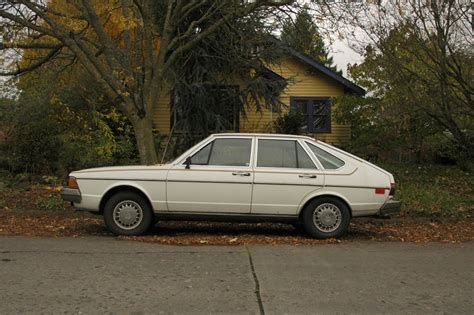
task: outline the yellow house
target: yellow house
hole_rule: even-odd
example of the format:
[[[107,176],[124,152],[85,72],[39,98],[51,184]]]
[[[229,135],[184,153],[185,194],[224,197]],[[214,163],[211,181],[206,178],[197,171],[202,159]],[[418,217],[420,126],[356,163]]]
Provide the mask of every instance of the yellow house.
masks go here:
[[[246,117],[238,115],[234,119],[234,132],[249,132],[272,133],[275,120],[288,111],[299,110],[304,116],[305,120],[304,133],[322,141],[337,145],[345,144],[350,140],[351,130],[349,125],[342,125],[335,122],[332,116],[333,111],[331,99],[346,93],[352,93],[361,96],[365,94],[365,90],[352,82],[306,55],[290,49],[287,57],[277,64],[268,66],[268,70],[276,77],[291,79],[287,87],[280,95],[280,101],[286,105],[279,113],[271,108],[258,112],[251,109],[246,111]],[[170,96],[160,98],[155,112],[154,121],[160,134],[168,134],[173,123],[173,117],[171,113]]]

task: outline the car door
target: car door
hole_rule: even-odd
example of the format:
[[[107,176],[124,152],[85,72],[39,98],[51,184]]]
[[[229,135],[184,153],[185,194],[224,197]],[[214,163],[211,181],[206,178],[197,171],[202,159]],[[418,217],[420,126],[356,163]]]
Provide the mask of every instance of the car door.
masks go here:
[[[256,147],[255,168],[252,204],[251,213],[256,214],[295,215],[303,199],[309,194],[323,187],[324,183],[324,174],[318,170],[315,162],[307,150],[299,140],[290,138],[270,138],[258,137]]]
[[[169,172],[167,178],[167,198],[168,210],[177,212],[226,213],[250,213],[253,173],[251,162],[254,137],[216,137],[191,154],[191,163],[188,170],[185,163],[174,166]]]

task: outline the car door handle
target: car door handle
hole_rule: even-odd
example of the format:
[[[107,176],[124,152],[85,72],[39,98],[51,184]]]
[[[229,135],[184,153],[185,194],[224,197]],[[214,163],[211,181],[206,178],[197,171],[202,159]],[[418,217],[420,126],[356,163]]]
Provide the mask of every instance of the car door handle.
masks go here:
[[[232,172],[232,175],[237,176],[249,176],[251,175],[250,172]]]
[[[300,173],[299,178],[317,178],[317,175],[309,174],[301,174]]]

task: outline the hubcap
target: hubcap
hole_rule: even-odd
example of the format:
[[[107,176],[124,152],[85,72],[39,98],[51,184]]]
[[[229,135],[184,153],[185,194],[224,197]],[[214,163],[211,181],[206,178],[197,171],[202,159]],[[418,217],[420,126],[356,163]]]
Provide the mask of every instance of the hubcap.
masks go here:
[[[113,219],[115,223],[121,228],[126,230],[130,230],[136,228],[140,224],[143,219],[143,211],[139,204],[134,201],[130,200],[125,200],[118,203],[114,209],[113,214]]]
[[[342,218],[341,212],[339,208],[335,205],[330,203],[325,203],[320,205],[314,210],[313,215],[313,222],[316,227],[320,230],[324,232],[332,232],[336,230],[340,226]]]

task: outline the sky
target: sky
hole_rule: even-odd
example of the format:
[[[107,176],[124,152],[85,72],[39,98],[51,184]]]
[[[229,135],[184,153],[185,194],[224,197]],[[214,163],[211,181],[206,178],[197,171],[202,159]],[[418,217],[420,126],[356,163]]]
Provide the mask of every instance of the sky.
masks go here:
[[[363,61],[363,57],[353,50],[344,42],[340,40],[336,40],[331,44],[327,44],[330,48],[330,53],[334,61],[338,68],[342,70],[345,77],[347,77],[347,65],[350,64],[359,63]]]

